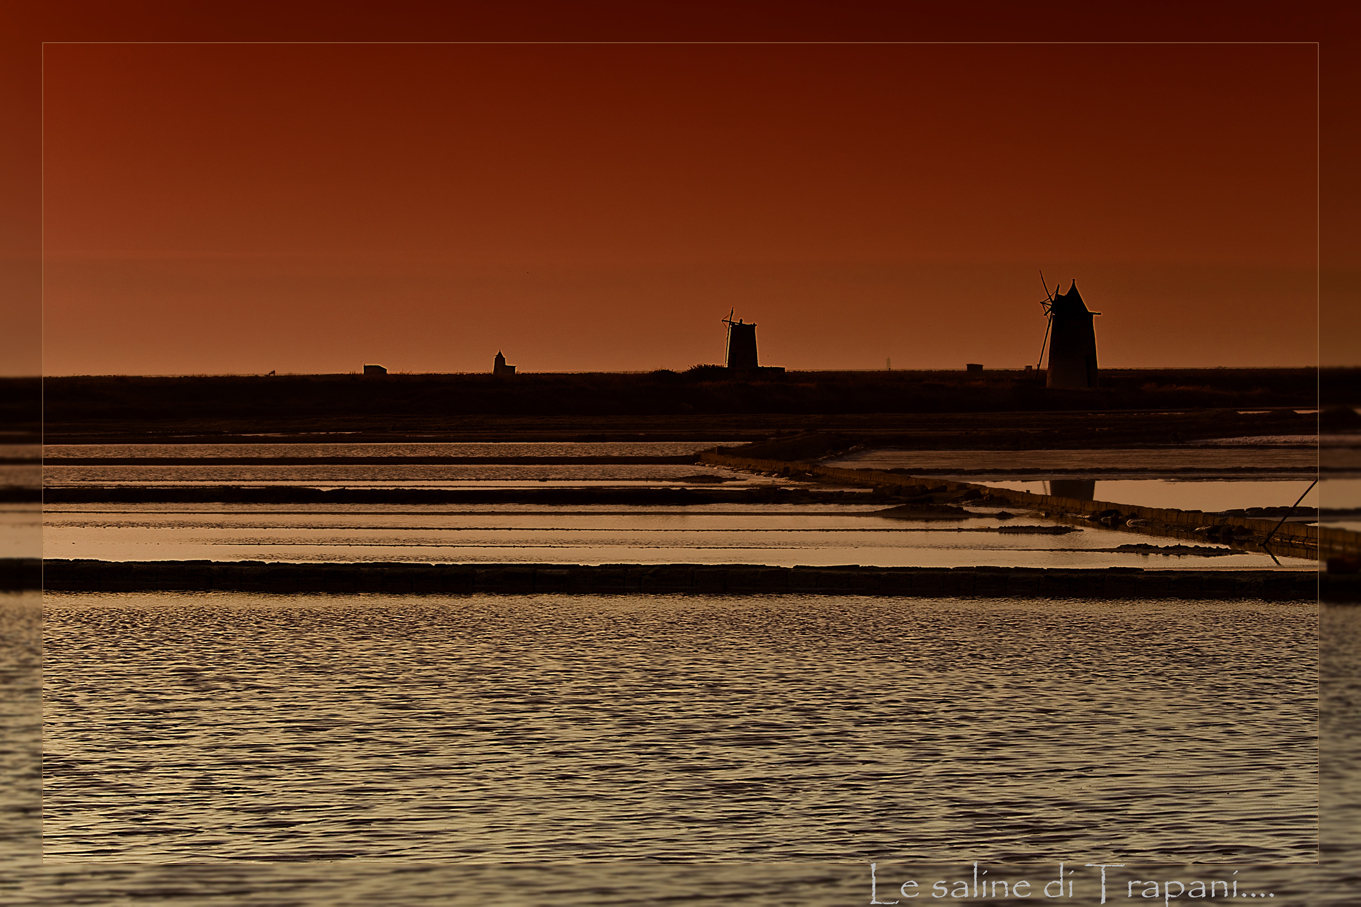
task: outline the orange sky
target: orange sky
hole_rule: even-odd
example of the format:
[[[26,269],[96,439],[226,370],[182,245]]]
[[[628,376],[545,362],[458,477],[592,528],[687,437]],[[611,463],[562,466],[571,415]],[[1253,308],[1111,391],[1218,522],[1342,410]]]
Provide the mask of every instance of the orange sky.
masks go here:
[[[676,369],[721,359],[727,310],[757,322],[763,362],[801,368],[961,368],[966,361],[1007,368],[1035,362],[1044,330],[1038,268],[1053,282],[1076,277],[1097,319],[1103,366],[1307,365],[1318,361],[1318,44],[214,44],[47,43],[42,58],[44,373],[347,372],[374,361],[398,371],[484,371],[499,348],[524,371]],[[1355,261],[1340,261],[1332,280],[1349,294]],[[1345,344],[1325,345],[1324,363],[1351,355]]]

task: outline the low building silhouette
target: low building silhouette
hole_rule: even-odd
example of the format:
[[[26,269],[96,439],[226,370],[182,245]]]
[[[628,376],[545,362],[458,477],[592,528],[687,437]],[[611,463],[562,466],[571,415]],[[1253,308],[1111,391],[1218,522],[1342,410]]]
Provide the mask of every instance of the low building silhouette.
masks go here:
[[[494,359],[492,375],[503,376],[514,375],[516,371],[516,366],[507,364],[504,355],[499,350]]]
[[[365,364],[363,367],[363,374],[368,377],[379,376],[384,376],[388,374],[387,370],[384,366],[376,364]]]

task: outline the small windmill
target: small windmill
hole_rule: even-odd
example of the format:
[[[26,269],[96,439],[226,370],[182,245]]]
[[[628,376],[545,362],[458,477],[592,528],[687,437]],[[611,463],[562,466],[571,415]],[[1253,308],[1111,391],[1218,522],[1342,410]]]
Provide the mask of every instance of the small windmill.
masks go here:
[[[733,320],[734,308],[727,317],[721,320],[728,326],[727,347],[725,364],[728,369],[757,369],[758,365],[755,323],[744,323],[741,319]]]

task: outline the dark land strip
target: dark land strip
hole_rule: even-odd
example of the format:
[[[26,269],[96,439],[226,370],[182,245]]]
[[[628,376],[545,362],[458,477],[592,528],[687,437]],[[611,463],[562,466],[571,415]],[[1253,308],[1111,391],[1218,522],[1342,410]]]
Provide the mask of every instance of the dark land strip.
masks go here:
[[[301,423],[272,421],[266,418],[198,419],[89,419],[74,423],[54,420],[47,422],[44,446],[75,444],[175,444],[382,443],[685,442],[741,444],[779,440],[816,432],[843,449],[854,445],[911,448],[923,450],[990,449],[1001,450],[1080,449],[1182,444],[1199,440],[1262,435],[1313,436],[1319,431],[1354,431],[1361,427],[1361,418],[1349,410],[1320,415],[1283,408],[1257,412],[1217,409],[1197,410],[1043,412],[1006,410],[948,413],[873,412],[869,413],[785,413],[638,415],[468,415],[410,418],[400,417]]]
[[[1308,409],[1330,406],[1361,400],[1361,369],[1185,369],[1103,370],[1100,389],[1079,391],[1044,388],[1042,378],[1016,371],[939,371],[790,372],[777,376],[749,376],[701,366],[686,372],[525,374],[502,380],[487,374],[356,376],[52,377],[40,385],[45,443],[235,442],[445,440],[756,440],[783,431],[908,432],[928,443],[931,432],[943,433],[942,446],[958,446],[960,434],[999,445],[1053,446],[1054,440],[1084,447],[1101,437],[1078,438],[1085,423],[1139,439],[1128,420],[1166,422],[1164,437],[1214,437],[1238,417],[1261,416],[1284,430],[1313,433],[1319,418],[1308,414],[1292,427],[1293,409]],[[36,427],[38,384],[13,378],[11,425]],[[1145,430],[1144,441],[1161,439]]]
[[[146,562],[116,562],[81,560],[48,560],[41,563],[41,579],[46,591],[109,592],[196,590],[308,593],[462,594],[479,593],[542,594],[823,594],[909,597],[1139,599],[1261,599],[1281,601],[1315,601],[1322,584],[1342,598],[1357,591],[1355,577],[1321,575],[1312,571],[1235,570],[1231,571],[1031,568],[777,567],[753,565],[581,565],[535,564],[499,565],[381,563]],[[34,560],[0,570],[0,579],[32,577],[39,569]]]

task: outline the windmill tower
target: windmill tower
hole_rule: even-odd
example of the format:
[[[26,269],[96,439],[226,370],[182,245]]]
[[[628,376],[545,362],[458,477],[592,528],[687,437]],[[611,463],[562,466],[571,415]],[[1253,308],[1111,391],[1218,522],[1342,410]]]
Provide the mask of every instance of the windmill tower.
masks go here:
[[[1088,310],[1077,288],[1074,280],[1067,294],[1057,290],[1051,295],[1045,285],[1047,300],[1040,302],[1049,320],[1045,341],[1050,349],[1046,380],[1046,387],[1089,389],[1097,387],[1098,374],[1096,344],[1093,317],[1101,313]],[[1043,362],[1044,345],[1040,355]]]
[[[727,368],[737,370],[758,368],[756,337],[756,323],[745,323],[739,318],[736,322],[732,318],[733,310],[723,321],[728,327],[727,347],[725,364]]]

